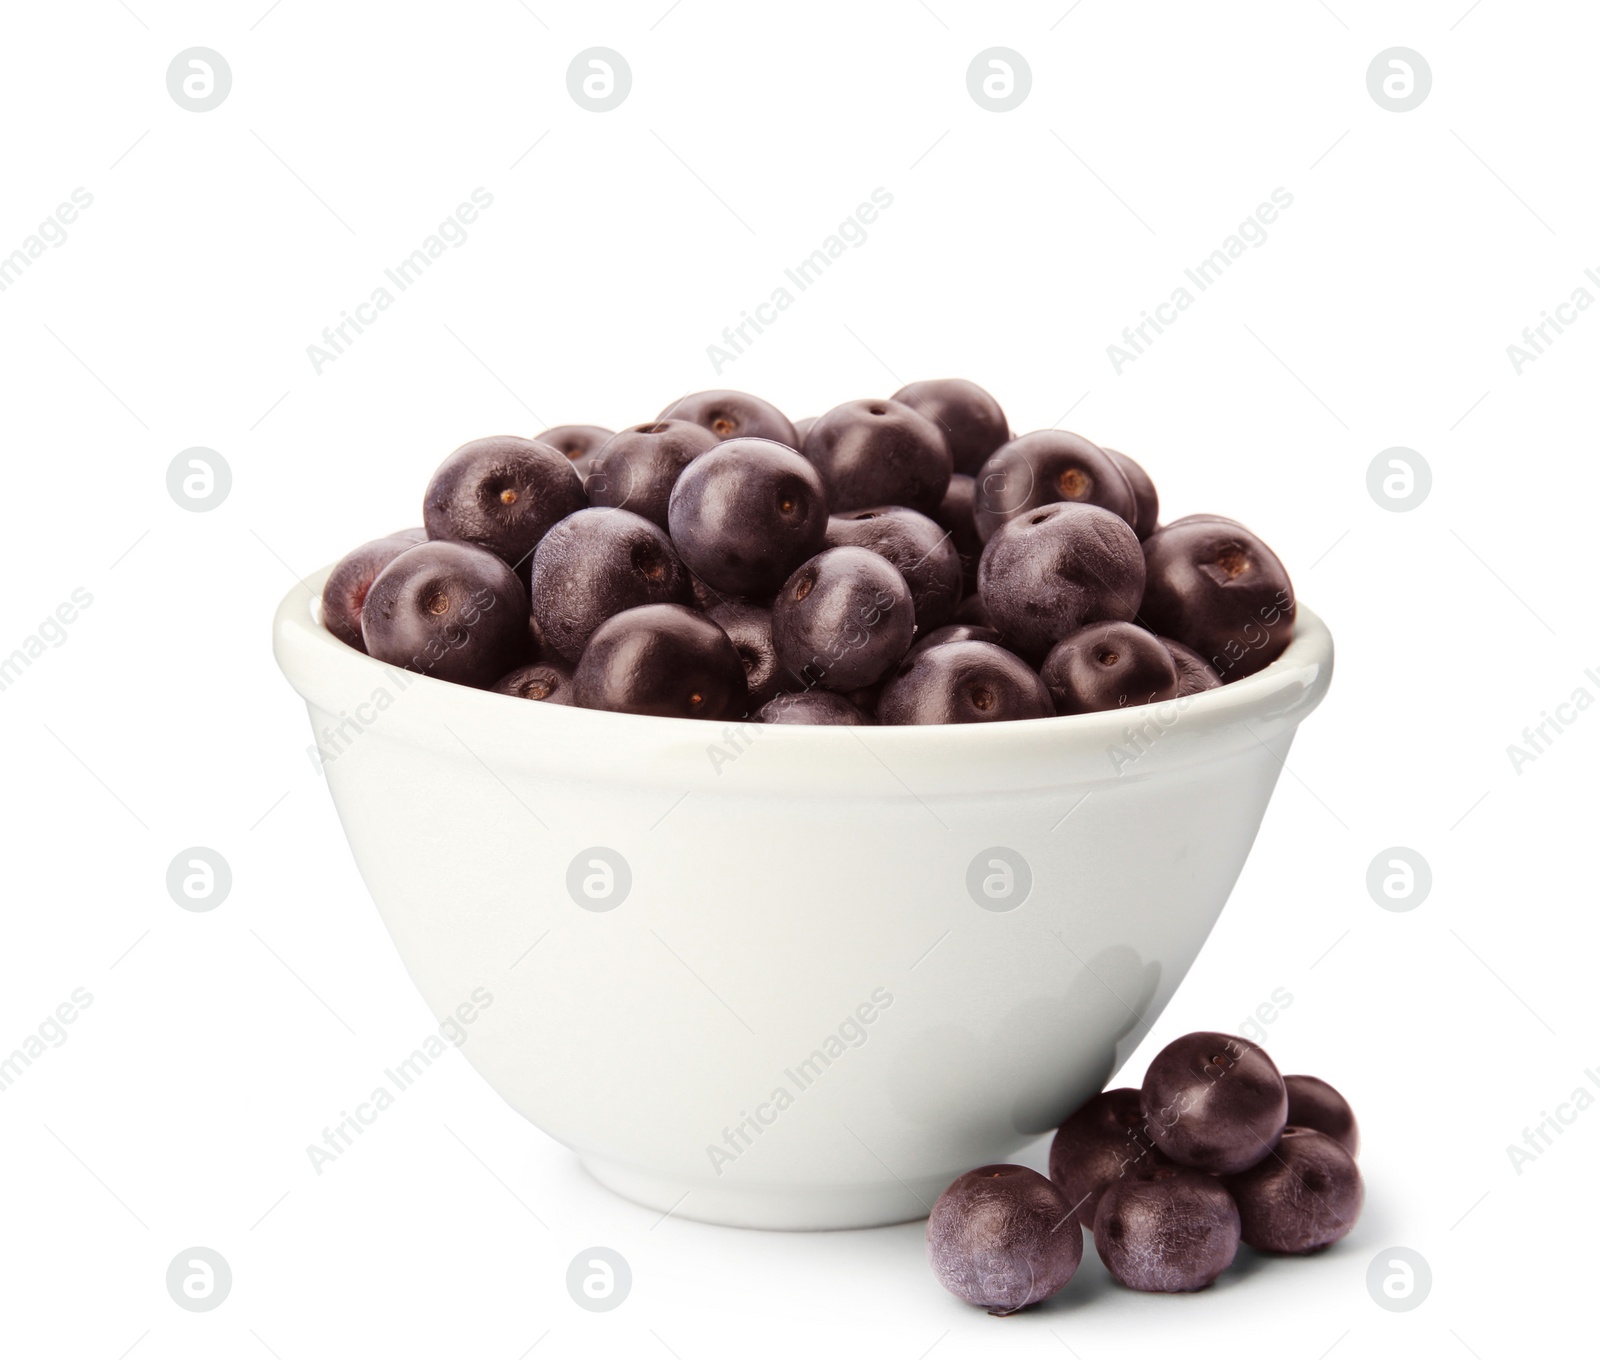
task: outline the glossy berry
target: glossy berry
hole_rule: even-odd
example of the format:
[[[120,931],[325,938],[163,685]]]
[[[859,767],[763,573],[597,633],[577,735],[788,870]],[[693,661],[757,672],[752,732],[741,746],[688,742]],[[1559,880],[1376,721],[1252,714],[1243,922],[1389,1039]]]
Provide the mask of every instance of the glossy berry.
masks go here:
[[[1082,1262],[1082,1232],[1060,1192],[1049,1180],[1027,1167],[992,1164],[961,1175],[938,1197],[927,1223],[926,1237],[929,1260],[940,1283],[957,1297],[1001,1317],[1048,1298],[1068,1283]]]
[[[1134,624],[1125,622],[1104,622],[1080,630],[1055,645],[1041,667],[1040,675],[1050,692],[1058,714],[1080,714],[1166,701],[1176,696],[1180,678],[1174,658],[1160,639]]]
[[[1145,1130],[1138,1089],[1121,1088],[1103,1092],[1086,1102],[1057,1129],[1049,1152],[1049,1173],[1084,1227],[1091,1229],[1101,1195],[1110,1184],[1149,1168],[1174,1165],[1156,1149]]]
[[[1314,1129],[1287,1126],[1273,1154],[1251,1168],[1223,1181],[1238,1206],[1244,1242],[1259,1251],[1301,1254],[1322,1249],[1348,1234],[1359,1216],[1364,1196],[1362,1179],[1352,1154],[1335,1139]]]
[[[649,521],[626,510],[591,508],[576,512],[552,528],[536,550],[532,561],[530,598],[532,617],[545,649],[575,664],[593,632],[607,619],[624,610],[647,604],[690,604],[693,598],[688,573],[665,533]]]
[[[911,593],[899,571],[880,555],[862,547],[829,548],[802,564],[785,583],[774,602],[772,614],[773,638],[787,684],[808,688],[819,685],[842,693],[872,684],[905,655],[915,631]]]
[[[973,516],[975,485],[974,477],[958,473],[952,475],[944,497],[931,518],[948,532],[962,566],[963,593],[969,596],[977,592],[977,570],[984,544],[977,531]]]
[[[580,476],[566,457],[553,447],[515,436],[495,436],[472,441],[455,450],[434,473],[424,496],[424,523],[430,539],[467,543],[491,550],[525,577],[529,557],[550,526],[587,505]]]
[[[771,597],[796,568],[823,548],[829,513],[820,477],[808,461],[791,449],[771,440],[740,438],[726,441],[694,460],[680,476],[669,501],[668,522],[673,544],[689,569],[717,591],[732,597]]]
[[[1207,662],[1195,651],[1169,638],[1162,638],[1163,642],[1176,665],[1179,678],[1177,696],[1182,697],[1219,687],[1221,683],[1220,678]]]
[[[1199,653],[1226,682],[1256,673],[1281,654],[1292,638],[1295,609],[1292,585],[1280,560],[1263,542],[1243,526],[1224,518],[1195,516],[1164,526],[1145,541],[1146,584],[1138,621],[1157,634],[1177,640]]]
[[[651,604],[626,610],[605,621],[592,635],[575,670],[573,688],[575,702],[583,707],[643,715],[727,721],[742,716],[747,705],[744,665],[723,629],[695,610],[676,604]]]
[[[1212,1176],[1182,1167],[1160,1165],[1111,1183],[1100,1197],[1093,1228],[1095,1248],[1114,1279],[1126,1287],[1147,1292],[1190,1292],[1208,1287],[1234,1260],[1240,1240],[1240,1213],[1228,1191]]]
[[[1065,431],[1041,430],[1017,438],[999,447],[976,474],[974,518],[979,535],[987,542],[1007,522],[1034,508],[1058,502],[1080,503],[1102,507],[1133,525],[1136,518],[1136,500],[1127,479],[1110,455],[1083,437]]]
[[[858,546],[880,554],[900,572],[910,590],[918,635],[943,626],[953,614],[962,593],[961,564],[950,535],[930,518],[901,506],[883,506],[831,516],[825,540],[827,547]]]
[[[1328,1083],[1317,1077],[1304,1075],[1286,1075],[1284,1079],[1288,1098],[1288,1125],[1312,1129],[1332,1137],[1354,1157],[1359,1151],[1359,1131],[1353,1110],[1343,1096]]]
[[[693,459],[719,443],[716,436],[698,424],[682,420],[659,420],[620,431],[590,457],[584,484],[590,505],[627,509],[666,530],[669,498],[680,473]]]
[[[519,667],[503,676],[489,687],[493,692],[519,698],[559,705],[570,705],[574,703],[572,692],[572,669],[559,661],[541,661]]]
[[[740,438],[757,438],[773,440],[797,450],[800,443],[793,425],[783,413],[770,403],[749,394],[728,390],[710,390],[686,396],[671,404],[660,413],[658,419],[685,420],[701,425],[722,441]]]
[[[1133,459],[1110,447],[1100,446],[1123,474],[1134,497],[1135,507],[1134,528],[1141,541],[1149,537],[1159,526],[1159,497],[1154,483],[1143,467]]]
[[[906,661],[914,658],[929,648],[951,642],[968,641],[979,641],[1003,646],[1002,638],[998,631],[986,625],[955,623],[944,626],[926,634],[919,633],[916,641],[906,656]]]
[[[954,471],[970,475],[976,472],[993,452],[1010,439],[1009,424],[999,404],[986,390],[965,379],[938,379],[910,383],[895,393],[892,399],[910,407],[933,422],[942,432],[952,457]]]
[[[793,422],[795,432],[797,437],[802,443],[806,435],[818,418],[814,416],[809,416]],[[799,448],[800,444],[793,446]]]
[[[758,710],[757,721],[766,724],[826,725],[862,726],[871,724],[869,716],[846,696],[822,689],[778,694]]]
[[[940,429],[931,420],[899,402],[886,399],[860,399],[834,407],[818,419],[807,435],[801,452],[817,467],[827,492],[829,505],[834,514],[881,505],[902,505],[931,516],[944,498],[952,470],[950,453]]]
[[[1050,695],[1036,673],[1012,652],[991,643],[979,641],[955,641],[933,647],[903,662],[882,690],[877,709],[878,722],[888,725],[914,725],[1009,721],[1053,716]]]
[[[394,558],[374,579],[362,607],[361,624],[366,651],[376,659],[442,680],[485,688],[527,658],[530,649],[527,596],[519,578],[501,558],[486,550],[462,543],[431,541],[411,548]]]
[[[348,553],[336,565],[325,582],[321,597],[322,621],[327,630],[348,646],[365,651],[360,628],[361,609],[373,580],[400,553],[426,540],[426,531],[419,528],[403,530],[366,543]]]
[[[729,602],[708,610],[709,617],[728,635],[744,665],[751,713],[765,705],[780,691],[782,675],[773,641],[771,611],[762,607]]]
[[[1142,1110],[1155,1145],[1176,1163],[1220,1175],[1242,1171],[1266,1157],[1276,1144],[1287,1119],[1287,1092],[1281,1075],[1266,1052],[1246,1039],[1213,1032],[1197,1032],[1183,1036],[1163,1048],[1149,1065],[1141,1092]]]
[[[989,622],[1025,655],[1042,657],[1057,642],[1094,622],[1131,620],[1138,607],[1144,585],[1144,562],[1134,530],[1120,517],[1097,506],[1062,502],[1037,508],[1005,525],[988,543],[979,564],[979,589]]]
[[[612,430],[590,425],[564,425],[551,428],[535,436],[534,442],[543,443],[555,448],[573,463],[580,476],[586,473],[591,456],[612,437]]]

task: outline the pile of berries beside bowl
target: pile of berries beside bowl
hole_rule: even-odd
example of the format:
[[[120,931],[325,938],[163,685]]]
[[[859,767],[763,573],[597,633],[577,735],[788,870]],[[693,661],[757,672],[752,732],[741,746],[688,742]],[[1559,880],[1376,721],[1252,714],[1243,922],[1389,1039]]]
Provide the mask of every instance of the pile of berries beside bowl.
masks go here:
[[[1051,1145],[1048,1178],[1028,1168],[1010,1164],[980,1167],[956,1179],[935,1204],[927,1226],[928,1253],[937,1279],[958,1298],[1004,1316],[1053,1296],[1073,1278],[1083,1257],[1082,1229],[1089,1229],[1103,1264],[1120,1285],[1147,1292],[1191,1292],[1208,1287],[1233,1263],[1240,1242],[1264,1253],[1302,1255],[1322,1250],[1351,1232],[1363,1204],[1364,1188],[1355,1159],[1359,1138],[1354,1112],[1338,1091],[1317,1077],[1281,1074],[1265,1051],[1246,1039],[1200,1031],[1173,1041],[1154,1058],[1141,1087],[1108,1090],[1088,1101],[1060,1126]]]
[[[1241,524],[1211,513],[1160,523],[1156,486],[1134,459],[1059,429],[1014,436],[997,401],[973,382],[949,379],[912,383],[887,399],[853,400],[797,424],[763,399],[727,390],[699,393],[624,431],[566,425],[536,435],[477,438],[449,455],[425,489],[422,525],[363,544],[337,563],[322,592],[323,626],[348,645],[420,674],[529,700],[651,716],[828,725],[985,723],[1092,712],[1176,699],[1256,673],[1281,654],[1293,636],[1295,605],[1289,577],[1273,551]]]

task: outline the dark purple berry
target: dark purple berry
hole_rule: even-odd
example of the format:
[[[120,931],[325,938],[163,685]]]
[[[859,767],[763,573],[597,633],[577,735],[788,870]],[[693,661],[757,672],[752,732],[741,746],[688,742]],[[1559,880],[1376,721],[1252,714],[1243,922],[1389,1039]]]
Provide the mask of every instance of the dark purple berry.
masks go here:
[[[1167,648],[1177,668],[1179,679],[1177,695],[1183,697],[1219,687],[1222,682],[1217,674],[1201,656],[1190,648],[1169,638],[1162,638],[1162,642]]]
[[[791,422],[772,404],[750,394],[727,390],[711,390],[688,395],[671,404],[657,418],[689,421],[702,426],[723,441],[738,438],[758,438],[776,441],[798,451],[799,439]]]
[[[424,496],[424,523],[430,539],[467,543],[491,550],[524,576],[533,550],[552,525],[587,505],[581,478],[568,459],[555,448],[516,436],[496,436],[471,441],[454,451],[435,472]]]
[[[1196,651],[1227,682],[1258,672],[1281,654],[1292,638],[1295,610],[1292,585],[1280,560],[1259,538],[1234,521],[1196,515],[1158,529],[1143,545],[1147,579],[1137,621],[1159,635],[1175,639]]]
[[[974,523],[981,538],[989,541],[1003,524],[1035,508],[1057,502],[1079,503],[1102,507],[1133,525],[1137,516],[1134,494],[1119,466],[1106,452],[1079,435],[1059,430],[1041,430],[1016,438],[995,451],[975,475]]]
[[[924,635],[919,632],[918,639],[905,657],[909,661],[931,647],[959,641],[979,641],[1004,646],[1001,635],[993,628],[984,625],[956,623],[944,626]]]
[[[955,641],[933,647],[903,662],[884,687],[877,708],[878,722],[888,725],[939,724],[1009,721],[1053,716],[1050,695],[1038,675],[1012,652],[991,643],[979,641]]]
[[[714,622],[693,609],[677,604],[649,604],[626,610],[601,624],[589,641],[576,668],[573,685],[574,701],[583,707],[644,715],[727,721],[741,716],[748,706],[743,662],[728,637]]]
[[[1143,467],[1132,458],[1106,446],[1101,446],[1125,477],[1135,500],[1135,517],[1133,522],[1137,535],[1142,541],[1155,532],[1159,521],[1159,497],[1154,483]]]
[[[884,505],[903,505],[929,516],[936,512],[946,492],[951,474],[951,457],[942,432],[932,421],[899,402],[886,399],[862,399],[836,406],[819,418],[806,437],[802,452],[819,470],[833,513]]]
[[[1055,645],[1041,667],[1040,675],[1049,690],[1059,715],[1080,714],[1166,701],[1177,696],[1179,680],[1176,662],[1162,641],[1133,623],[1107,621],[1080,630]]]
[[[669,501],[668,520],[673,543],[688,568],[717,591],[735,597],[770,597],[797,567],[822,549],[829,513],[820,477],[808,461],[791,449],[768,439],[740,438],[724,442],[693,461],[680,476]]]
[[[367,593],[360,618],[366,651],[378,660],[447,681],[485,688],[527,658],[530,649],[527,596],[519,578],[501,558],[486,550],[463,543],[432,541],[412,547],[394,558],[377,576]]]
[[[1364,1197],[1363,1183],[1353,1155],[1337,1140],[1315,1129],[1287,1126],[1274,1152],[1255,1166],[1223,1181],[1238,1206],[1244,1243],[1260,1251],[1301,1254],[1319,1250],[1347,1235],[1359,1217]]]
[[[348,553],[336,565],[325,582],[321,598],[323,625],[340,641],[358,650],[365,651],[361,633],[360,614],[367,594],[377,575],[400,553],[426,540],[426,531],[419,528],[403,530],[366,543]]]
[[[1263,1049],[1245,1039],[1213,1032],[1197,1032],[1183,1036],[1163,1048],[1149,1065],[1141,1092],[1142,1108],[1151,1137],[1159,1149],[1175,1162],[1222,1176],[1242,1171],[1266,1157],[1276,1144],[1287,1120],[1287,1095],[1283,1077]]]
[[[782,675],[773,641],[771,610],[757,606],[729,602],[708,610],[709,617],[728,635],[744,665],[749,696],[749,709],[752,713],[773,699],[781,687]]]
[[[785,683],[845,692],[872,684],[905,655],[915,631],[911,593],[899,571],[884,558],[862,547],[829,548],[799,566],[785,583],[773,604],[773,635],[779,660],[786,673]]]
[[[677,556],[667,535],[653,523],[626,510],[591,508],[576,512],[553,527],[538,546],[532,561],[530,598],[532,615],[544,647],[575,664],[595,630],[611,616],[643,604],[689,604],[693,600],[689,573]]]
[[[757,721],[766,724],[828,725],[862,726],[871,724],[868,715],[844,695],[821,689],[779,694],[767,702],[757,714]]]
[[[1050,1297],[1069,1282],[1083,1259],[1083,1234],[1059,1190],[1047,1179],[1028,1167],[992,1164],[961,1175],[939,1197],[928,1220],[926,1239],[930,1262],[937,1279],[952,1295],[1002,1317]]]
[[[918,634],[942,627],[954,612],[962,592],[961,565],[949,533],[928,517],[901,506],[884,506],[831,516],[825,540],[827,547],[858,546],[877,553],[899,570],[911,592]]]
[[[1093,1227],[1095,1248],[1112,1276],[1125,1287],[1148,1292],[1190,1292],[1208,1287],[1234,1260],[1240,1240],[1240,1212],[1227,1190],[1216,1178],[1184,1167],[1158,1166],[1134,1173],[1107,1186],[1100,1198]]]
[[[972,476],[957,473],[952,475],[944,497],[932,518],[951,534],[951,540],[961,562],[964,594],[970,596],[976,593],[978,564],[984,545],[978,534],[973,517],[975,482]]]
[[[952,457],[954,471],[970,475],[976,472],[993,452],[1010,439],[1009,424],[997,401],[981,387],[963,378],[916,381],[897,391],[892,399],[910,407],[931,420],[943,433]]]
[[[1084,1104],[1057,1129],[1049,1152],[1049,1175],[1073,1208],[1082,1226],[1092,1230],[1097,1207],[1104,1190],[1115,1181],[1153,1167],[1175,1165],[1156,1149],[1145,1130],[1138,1089],[1120,1088],[1101,1093]]]
[[[1094,622],[1132,620],[1143,592],[1145,565],[1136,536],[1125,519],[1094,505],[1062,502],[1036,508],[1005,525],[987,544],[979,565],[979,588],[989,622],[1025,655],[1042,657],[1055,643]]]
[[[580,476],[586,473],[591,456],[612,437],[613,432],[602,427],[587,425],[564,425],[551,428],[535,436],[534,442],[547,444],[555,448],[573,463]]]
[[[574,703],[572,692],[573,669],[558,661],[542,661],[519,667],[503,676],[489,688],[494,692],[519,698],[559,705],[570,705]]]
[[[1329,1136],[1339,1143],[1354,1157],[1359,1151],[1359,1131],[1353,1110],[1343,1096],[1328,1083],[1317,1077],[1305,1075],[1288,1075],[1284,1077],[1288,1100],[1288,1124],[1315,1130]]]
[[[684,420],[659,420],[620,431],[589,457],[584,486],[590,505],[627,509],[666,529],[670,494],[684,466],[719,442],[717,437],[700,425]]]
[[[809,416],[793,422],[797,438],[803,443],[804,438],[819,417]]]

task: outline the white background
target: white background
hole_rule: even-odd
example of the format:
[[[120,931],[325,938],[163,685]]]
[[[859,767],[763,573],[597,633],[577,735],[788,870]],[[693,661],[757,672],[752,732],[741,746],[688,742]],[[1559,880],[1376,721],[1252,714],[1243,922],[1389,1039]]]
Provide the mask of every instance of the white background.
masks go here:
[[[4,1350],[18,1356],[591,1356],[1131,1354],[1513,1356],[1541,1329],[1591,1322],[1597,1111],[1586,1112],[1519,1174],[1506,1151],[1596,1069],[1592,709],[1518,774],[1505,748],[1600,668],[1593,590],[1595,311],[1517,374],[1505,348],[1600,267],[1600,202],[1592,176],[1597,18],[1588,5],[1290,0],[1244,4],[723,3],[339,5],[98,0],[7,8],[0,71],[6,150],[0,252],[10,252],[80,185],[94,203],[0,298],[7,507],[0,654],[20,645],[79,586],[94,602],[0,697],[7,807],[0,1052],[17,1045],[80,986],[94,1002],[0,1098]],[[1361,1115],[1369,1207],[1351,1238],[1313,1260],[1253,1257],[1203,1296],[1150,1298],[1114,1288],[1094,1255],[1051,1305],[999,1321],[946,1297],[924,1263],[921,1224],[850,1234],[764,1235],[662,1218],[607,1194],[451,1055],[320,1177],[304,1151],[433,1026],[378,922],[306,749],[305,711],[270,661],[269,612],[296,577],[418,516],[428,472],[465,438],[562,422],[632,423],[687,391],[726,384],[763,393],[795,416],[946,373],[989,385],[1021,431],[1060,422],[1144,460],[1171,515],[1210,508],[1241,517],[1275,546],[1340,647],[1334,690],[1303,731],[1237,891],[1205,953],[1123,1081],[1183,1030],[1234,1027],[1278,987],[1293,995],[1265,1038],[1282,1067],[1332,1079]],[[880,185],[894,201],[855,248],[719,377],[705,349]],[[1146,355],[1116,374],[1105,349],[1281,185],[1294,206]],[[469,235],[319,376],[305,351],[479,185],[494,196]],[[190,845],[214,847],[232,865],[232,895],[213,913],[180,912],[164,889],[168,861]],[[563,1284],[568,1261],[597,1244],[628,1258],[634,1292],[610,1314],[580,1311]],[[212,1313],[181,1311],[163,1287],[169,1260],[202,1244],[231,1262],[233,1293]],[[1435,886],[1414,912],[1380,911],[1364,888],[1368,862],[1394,844],[1427,858]],[[614,113],[587,112],[567,94],[567,62],[596,44],[626,56],[634,88]],[[1377,1308],[1364,1283],[1373,1256],[1401,1244],[1428,1259],[1433,1293],[1406,1315]],[[224,454],[234,489],[216,511],[187,513],[166,492],[168,462],[195,444]],[[234,86],[214,112],[178,108],[164,82],[174,54],[200,44],[226,56]],[[1428,100],[1400,115],[1368,96],[1367,64],[1395,44],[1423,52],[1434,73]],[[1400,444],[1423,454],[1435,481],[1420,509],[1389,513],[1365,489],[1374,454]],[[967,63],[993,45],[1024,54],[1034,86],[1014,112],[985,111],[966,92]]]

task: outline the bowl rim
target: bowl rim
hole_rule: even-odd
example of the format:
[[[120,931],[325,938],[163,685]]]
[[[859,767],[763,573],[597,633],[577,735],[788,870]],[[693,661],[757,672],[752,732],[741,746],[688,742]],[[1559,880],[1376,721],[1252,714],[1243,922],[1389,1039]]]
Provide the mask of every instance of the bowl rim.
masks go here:
[[[757,723],[750,717],[723,722],[629,714],[531,702],[403,670],[356,650],[333,636],[320,621],[320,595],[334,563],[300,580],[280,601],[273,624],[274,655],[292,686],[311,704],[333,714],[382,688],[385,680],[406,691],[404,720],[387,719],[396,734],[422,740],[438,724],[466,723],[508,756],[527,743],[535,749],[548,743],[588,745],[591,754],[609,749],[664,756],[691,748],[699,759],[719,734],[760,733],[760,747],[819,758],[856,748],[869,735],[872,749],[951,761],[1035,760],[1041,751],[1106,748],[1135,726],[1154,722],[1180,730],[1180,739],[1165,746],[1184,747],[1232,728],[1238,746],[1259,744],[1292,728],[1321,701],[1331,679],[1334,640],[1320,617],[1298,601],[1294,636],[1286,650],[1260,671],[1214,689],[1157,704],[1085,714],[989,723],[848,727]]]

